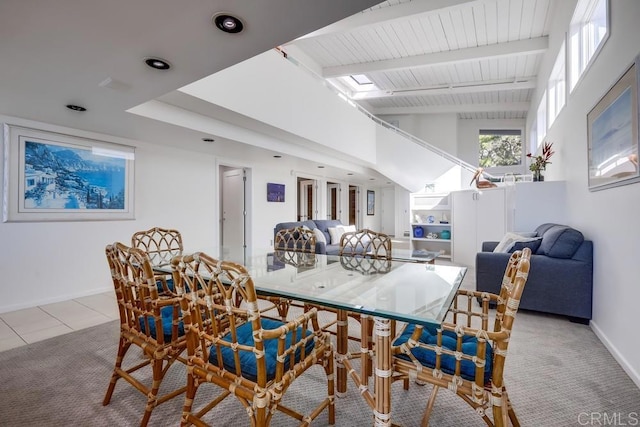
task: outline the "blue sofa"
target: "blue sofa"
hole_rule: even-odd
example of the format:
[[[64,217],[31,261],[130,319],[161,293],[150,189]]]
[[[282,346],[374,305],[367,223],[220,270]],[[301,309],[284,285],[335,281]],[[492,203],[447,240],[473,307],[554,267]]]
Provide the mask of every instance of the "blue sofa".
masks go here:
[[[535,231],[539,240],[523,243],[517,243],[511,251],[527,246],[532,249],[530,271],[519,307],[522,309],[568,316],[571,321],[587,324],[592,316],[593,260],[593,242],[585,239],[579,231],[565,225],[548,223],[540,225]],[[476,290],[494,293],[499,293],[503,275],[510,253],[498,253],[492,252],[499,242],[483,242],[482,251],[476,255]]]
[[[330,227],[341,226],[343,225],[340,220],[305,220],[307,221],[285,222],[276,224],[274,231],[274,238],[278,231],[282,229],[288,229],[298,227],[305,226],[311,229],[319,229],[325,237],[326,243],[317,241],[316,244],[316,253],[318,254],[339,255],[339,244],[330,244],[331,241],[328,229]]]

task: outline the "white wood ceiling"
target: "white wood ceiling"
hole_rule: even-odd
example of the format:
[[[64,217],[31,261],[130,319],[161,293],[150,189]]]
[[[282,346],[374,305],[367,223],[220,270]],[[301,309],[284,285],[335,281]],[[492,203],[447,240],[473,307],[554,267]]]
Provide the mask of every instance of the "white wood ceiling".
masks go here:
[[[351,98],[374,114],[457,113],[459,118],[525,118],[533,94],[541,59],[548,46],[549,21],[553,9],[551,0],[388,0],[376,6],[317,31],[284,46],[294,56],[302,51],[300,62],[311,60],[310,68],[321,71],[322,77],[332,79],[357,74],[365,74],[380,90],[364,94],[351,93]]]

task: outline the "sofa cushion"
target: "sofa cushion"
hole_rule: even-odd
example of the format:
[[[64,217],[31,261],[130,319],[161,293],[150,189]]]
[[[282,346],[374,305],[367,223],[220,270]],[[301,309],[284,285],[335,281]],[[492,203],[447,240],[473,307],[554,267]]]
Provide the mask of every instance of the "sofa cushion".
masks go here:
[[[326,245],[327,242],[326,239],[325,235],[320,229],[316,228],[311,231],[313,231],[316,238],[316,242],[320,243],[324,243]]]
[[[539,239],[536,237],[525,237],[519,234],[509,232],[505,234],[505,235],[494,249],[493,252],[501,252],[505,253],[512,252],[512,249],[517,242],[533,242]]]
[[[329,233],[328,228],[331,227],[341,226],[342,224],[340,220],[315,220],[313,221],[317,228],[321,230],[325,236],[325,239],[328,245],[331,241],[331,238]]]
[[[554,225],[545,231],[539,248],[535,254],[546,255],[553,258],[572,258],[577,250],[584,241],[584,237],[582,233],[570,227],[561,225]]]
[[[329,227],[328,230],[330,237],[330,242],[332,245],[339,244],[340,240],[341,237],[344,231],[342,226],[337,226],[335,227]]]
[[[523,250],[525,248],[529,248],[534,255],[540,247],[542,239],[541,237],[537,237],[532,240],[528,241],[521,241],[515,242],[509,252],[512,253],[519,250]]]

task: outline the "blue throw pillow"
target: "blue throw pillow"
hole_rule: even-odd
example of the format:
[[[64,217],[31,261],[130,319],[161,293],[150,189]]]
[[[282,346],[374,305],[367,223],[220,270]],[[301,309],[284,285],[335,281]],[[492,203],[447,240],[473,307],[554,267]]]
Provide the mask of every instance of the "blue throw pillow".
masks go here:
[[[515,242],[513,246],[510,250],[509,252],[512,253],[519,250],[523,250],[524,248],[528,248],[530,249],[532,254],[534,254],[538,251],[539,247],[541,244],[541,239],[543,238],[538,238],[538,239],[530,241],[522,242]]]
[[[423,366],[434,368],[436,361],[436,352],[418,347],[411,350],[412,354],[418,359]],[[473,361],[466,360],[461,360],[461,377],[471,381],[475,381],[475,371],[476,367]],[[476,355],[477,351],[477,338],[466,336],[462,340],[462,353],[472,356]],[[426,344],[437,345],[437,332],[435,327],[431,327],[425,326],[419,341]],[[486,383],[490,380],[492,372],[492,357],[493,355],[491,346],[488,341],[486,345],[485,358],[486,361],[484,373],[484,382]],[[456,361],[454,356],[442,354],[441,363],[441,370],[446,373],[453,375],[455,372],[455,365]],[[443,331],[442,347],[456,352],[456,334],[450,331]],[[398,346],[408,341],[415,329],[415,325],[409,324],[405,329],[401,335],[394,341],[393,345]],[[400,353],[397,357],[410,360],[408,356]]]
[[[277,362],[277,358],[278,339],[270,339],[264,341],[265,358],[267,373],[267,381],[275,378]],[[240,350],[239,355],[241,366],[243,376],[252,381],[257,381],[257,371],[256,358],[253,352]],[[245,345],[251,346],[255,345],[251,323],[245,323],[236,330],[238,343]],[[228,347],[222,347],[222,354],[224,369],[229,371],[235,373],[234,353],[232,349]],[[263,329],[275,329],[283,325],[283,322],[269,319],[261,318],[261,322]],[[217,356],[217,349],[214,344],[210,348],[209,362],[215,365],[218,365]],[[312,351],[315,345],[314,340],[309,340],[305,347],[307,356]],[[290,347],[292,340],[292,331],[286,335],[285,342],[285,348]],[[302,336],[303,330],[301,326],[296,330],[298,342]],[[297,349],[295,355],[295,363],[300,362],[300,349]],[[286,357],[285,362],[285,369],[289,369],[290,357]],[[229,334],[223,338],[226,342],[231,342],[231,338]],[[305,336],[311,335],[311,331],[305,330]]]

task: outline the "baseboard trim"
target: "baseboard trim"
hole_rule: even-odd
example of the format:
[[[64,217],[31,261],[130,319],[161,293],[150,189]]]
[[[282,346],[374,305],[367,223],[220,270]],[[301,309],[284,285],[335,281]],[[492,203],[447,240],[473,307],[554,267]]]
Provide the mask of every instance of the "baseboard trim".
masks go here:
[[[58,295],[54,297],[45,298],[4,306],[0,306],[0,314],[44,305],[66,301],[102,293],[113,290],[113,286],[106,286],[102,288],[96,288],[79,292],[71,293],[62,295]]]
[[[603,344],[608,350],[640,390],[640,374],[636,371],[632,367],[624,356],[622,356],[615,346],[611,342],[604,333],[593,320],[590,323],[590,327]]]

